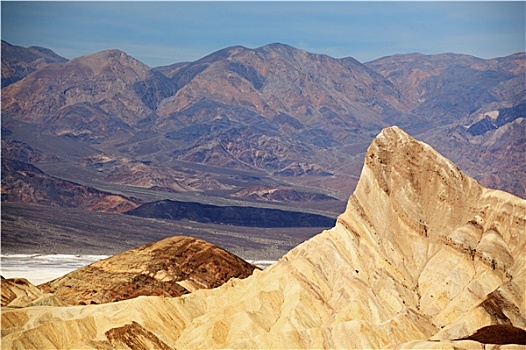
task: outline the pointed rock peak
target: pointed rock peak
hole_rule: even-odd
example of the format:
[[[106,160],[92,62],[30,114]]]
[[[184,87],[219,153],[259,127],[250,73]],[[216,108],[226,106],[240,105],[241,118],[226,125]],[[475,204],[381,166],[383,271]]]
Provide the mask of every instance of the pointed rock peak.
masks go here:
[[[365,211],[370,213],[389,212],[396,212],[397,217],[403,218],[406,225],[424,236],[451,226],[455,222],[466,215],[465,203],[481,196],[482,188],[475,180],[463,174],[457,166],[426,144],[416,140],[400,128],[395,126],[382,130],[373,141],[367,151],[364,166],[356,189],[352,197],[353,200],[358,201]],[[389,220],[377,217],[374,221],[380,226]]]
[[[398,126],[392,126],[383,129],[374,139],[367,153],[369,157],[375,154],[375,150],[391,151],[394,155],[398,149],[399,150],[409,147],[419,147],[419,149],[425,149],[439,155],[430,146],[413,138],[406,132]],[[380,161],[384,161],[381,158]]]
[[[382,129],[380,133],[376,136],[371,145],[377,145],[381,147],[387,148],[391,148],[408,147],[413,145],[419,145],[429,150],[434,150],[429,146],[422,142],[417,140],[411,136],[404,130],[396,125]]]
[[[402,188],[406,187],[405,182],[409,181],[409,185],[422,182],[422,184],[435,179],[437,174],[444,180],[447,178],[462,179],[466,177],[453,163],[441,155],[428,145],[413,138],[403,130],[397,126],[393,126],[384,129],[378,134],[369,147],[366,154],[365,167],[370,169],[374,173],[376,178],[380,181],[382,189],[388,194],[391,186],[398,185]]]

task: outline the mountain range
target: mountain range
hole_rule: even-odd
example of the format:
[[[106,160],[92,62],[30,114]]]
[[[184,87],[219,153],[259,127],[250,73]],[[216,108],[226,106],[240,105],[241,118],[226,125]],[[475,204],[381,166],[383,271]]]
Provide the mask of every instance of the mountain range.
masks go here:
[[[24,280],[2,280],[2,299],[13,303],[2,308],[2,348],[17,349],[198,349],[224,348],[277,349],[289,348],[308,349],[334,348],[349,349],[518,349],[526,345],[526,315],[525,298],[526,200],[505,192],[485,188],[428,145],[413,138],[397,126],[381,130],[367,149],[360,178],[344,212],[338,218],[335,225],[294,248],[274,264],[262,271],[256,269],[245,279],[233,278],[213,289],[202,289],[177,297],[165,296],[162,286],[178,280],[184,286],[192,285],[202,278],[222,277],[223,273],[206,274],[215,267],[251,267],[205,243],[186,238],[176,237],[143,246],[81,269],[40,287],[57,294],[47,294]],[[114,299],[123,278],[127,300],[108,302],[96,298],[107,295]],[[61,297],[74,299],[69,303],[104,302],[98,305],[61,306]],[[136,297],[130,292],[149,285],[158,291]],[[197,265],[186,278],[179,279],[182,268]]]
[[[22,48],[2,41],[2,156],[26,162],[28,148],[39,154],[32,162],[46,174],[103,190],[119,190],[128,198],[133,196],[125,188],[143,188],[143,192],[199,194],[202,203],[246,201],[268,206],[277,203],[319,212],[336,205],[326,198],[345,201],[357,182],[366,147],[382,128],[396,124],[433,146],[485,186],[505,190],[522,197],[526,196],[525,152],[526,62],[525,52],[490,60],[459,54],[424,55],[420,54],[394,55],[363,64],[350,57],[338,59],[326,55],[310,53],[278,42],[254,49],[237,46],[226,48],[195,61],[151,68],[119,50],[110,50],[67,60],[43,48]],[[260,194],[266,192],[282,191],[273,196]]]

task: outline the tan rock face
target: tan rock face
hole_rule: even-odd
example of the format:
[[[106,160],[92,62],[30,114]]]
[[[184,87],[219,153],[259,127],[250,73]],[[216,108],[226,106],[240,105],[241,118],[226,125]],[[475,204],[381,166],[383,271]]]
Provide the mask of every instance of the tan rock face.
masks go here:
[[[160,296],[169,297],[180,296],[199,289],[217,287],[234,277],[239,278],[245,278],[251,275],[255,267],[239,258],[203,240],[181,236],[174,236],[127,251],[76,270],[64,276],[39,286],[42,290],[52,293],[68,305],[80,305],[106,303],[134,298],[140,296]]]
[[[14,278],[6,279],[2,278],[0,291],[1,293],[1,307],[19,307],[40,305],[61,306],[64,304],[51,294],[44,292],[32,284],[27,279],[21,278]]]
[[[397,127],[383,130],[369,147],[359,184],[335,227],[318,235],[292,250],[276,264],[243,280],[232,280],[214,290],[202,290],[177,298],[143,297],[111,304],[55,309],[30,308],[2,311],[3,345],[7,348],[100,348],[132,341],[113,335],[122,333],[132,337],[126,329],[137,328],[137,340],[152,345],[156,337],[161,345],[171,348],[460,348],[483,349],[482,338],[468,337],[486,326],[503,325],[522,330],[526,328],[525,284],[526,201],[503,192],[485,189],[428,146],[415,140]]]

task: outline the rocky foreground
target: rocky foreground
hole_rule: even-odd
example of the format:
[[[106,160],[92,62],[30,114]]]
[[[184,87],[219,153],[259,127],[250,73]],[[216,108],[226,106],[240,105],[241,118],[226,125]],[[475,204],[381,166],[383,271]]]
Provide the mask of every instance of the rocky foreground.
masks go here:
[[[520,348],[519,344],[526,344],[525,266],[526,224],[526,201],[504,192],[484,188],[427,145],[415,140],[397,127],[382,130],[368,149],[359,183],[334,228],[323,232],[295,248],[274,265],[243,280],[232,279],[217,289],[201,290],[179,297],[141,297],[106,304],[64,307],[38,306],[2,309],[2,348],[11,349],[82,349],[279,348],[380,348],[474,349],[495,348],[495,343],[504,348]]]
[[[63,276],[37,286],[22,278],[1,279],[1,307],[23,307],[39,305],[70,306],[107,303],[130,299],[140,296],[152,296],[175,297],[190,293],[199,289],[208,289],[218,287],[232,278],[245,278],[251,275],[257,267],[226,251],[204,240],[186,236],[173,236],[126,251],[77,269]]]

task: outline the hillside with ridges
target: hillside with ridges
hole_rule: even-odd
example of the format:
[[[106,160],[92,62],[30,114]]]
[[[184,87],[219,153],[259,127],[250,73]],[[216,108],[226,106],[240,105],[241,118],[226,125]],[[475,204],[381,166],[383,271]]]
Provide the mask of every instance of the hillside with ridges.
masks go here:
[[[192,190],[207,193],[222,189],[235,193],[253,185],[292,186],[297,190],[345,199],[350,193],[339,193],[343,183],[354,189],[361,167],[360,162],[370,141],[384,126],[399,125],[435,147],[486,186],[507,190],[525,197],[524,167],[511,160],[520,158],[524,148],[524,75],[526,68],[524,52],[491,60],[456,54],[423,55],[415,54],[390,56],[363,64],[350,57],[341,59],[308,52],[278,42],[253,49],[237,46],[225,48],[193,62],[177,63],[171,66],[150,68],[118,50],[110,50],[42,67],[21,80],[2,89],[2,107],[3,125],[16,133],[10,137],[36,148],[42,136],[55,138],[57,144],[74,141],[91,148],[94,154],[114,158],[123,157],[149,165],[153,176],[139,180],[133,170],[111,177],[102,172],[98,176],[104,181],[130,185],[167,187],[156,183],[155,178],[166,166],[176,171],[161,182],[179,182],[175,174],[183,172],[189,181],[199,181],[198,168],[213,174],[214,186],[196,186]],[[236,171],[250,173],[251,177],[265,179],[263,183],[248,183],[232,188],[227,174]],[[89,173],[77,158],[70,163],[80,173]],[[518,176],[508,176],[510,168]]]

